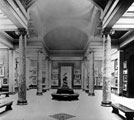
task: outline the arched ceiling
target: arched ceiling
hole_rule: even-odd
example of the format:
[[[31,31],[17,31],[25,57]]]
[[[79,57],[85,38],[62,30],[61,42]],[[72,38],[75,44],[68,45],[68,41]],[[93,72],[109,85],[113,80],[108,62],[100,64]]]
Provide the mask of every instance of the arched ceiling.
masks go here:
[[[32,11],[32,16],[35,29],[37,30],[39,35],[43,37],[46,44],[49,50],[83,50],[91,36],[97,35],[96,34],[96,30],[98,23],[100,15],[100,11],[93,3],[88,0],[38,0],[30,9],[31,13]]]
[[[46,42],[46,44],[49,48],[51,50],[83,50],[85,46],[85,45],[87,42],[88,38],[87,34],[86,34],[82,31],[73,27],[59,27],[55,29],[48,33],[44,38]],[[59,44],[60,42],[60,46],[59,48]]]

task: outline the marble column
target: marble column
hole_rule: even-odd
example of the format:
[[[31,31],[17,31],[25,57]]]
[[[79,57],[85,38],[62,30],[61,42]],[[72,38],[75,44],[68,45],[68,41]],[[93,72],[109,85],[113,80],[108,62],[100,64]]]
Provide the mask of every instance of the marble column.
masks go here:
[[[41,51],[38,52],[37,65],[37,93],[35,94],[39,95],[43,95],[42,92],[42,56]]]
[[[84,61],[81,61],[81,89],[84,90]]]
[[[19,73],[18,88],[18,99],[17,104],[20,105],[25,105],[27,104],[26,95],[26,30],[24,28],[20,28],[19,30],[20,34],[19,41]]]
[[[27,90],[29,90],[30,80],[29,78],[30,76],[29,72],[30,68],[30,62],[29,58],[26,58],[26,86]]]
[[[111,106],[111,58],[110,60],[111,56],[111,39],[109,33],[105,33],[103,36],[104,53],[103,68],[103,80],[102,93],[102,97],[103,97],[101,105],[106,107]]]
[[[87,58],[85,58],[84,61],[84,89],[86,93],[87,89],[87,85],[88,75],[88,70],[87,67],[88,69],[87,64],[88,66],[87,62]]]
[[[15,55],[14,50],[9,49],[9,69],[8,67],[9,71],[9,91],[10,93],[14,93],[15,92],[14,85],[14,80],[15,66]]]
[[[90,96],[94,96],[95,95],[94,92],[94,51],[90,51],[89,54],[89,59],[90,57],[89,64],[89,91],[88,95]]]
[[[48,75],[49,77],[49,73],[48,69],[49,71],[48,66],[48,57],[46,57],[45,61],[45,65],[46,69],[45,67],[46,73],[46,89],[50,88],[49,87],[49,80]]]
[[[50,59],[48,62],[49,70],[49,74],[48,72],[49,76],[49,80],[48,82],[49,86],[49,90],[51,87],[51,76],[52,68],[51,64],[52,66],[52,61]]]

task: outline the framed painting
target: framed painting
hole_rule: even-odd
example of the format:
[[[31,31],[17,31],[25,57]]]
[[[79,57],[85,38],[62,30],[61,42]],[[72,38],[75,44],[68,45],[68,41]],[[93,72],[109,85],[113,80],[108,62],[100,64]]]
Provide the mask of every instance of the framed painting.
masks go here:
[[[75,74],[75,79],[78,79],[76,80],[80,79],[80,74]]]
[[[74,79],[74,85],[81,85],[81,80],[79,79]]]
[[[127,61],[124,61],[123,64],[123,68],[126,69],[127,69]]]
[[[31,77],[33,85],[37,85],[37,77],[36,76],[32,76],[32,79]]]
[[[58,86],[58,80],[52,80],[52,86]]]
[[[8,79],[7,78],[3,78],[2,86],[3,85],[8,85]]]
[[[80,74],[80,70],[78,69],[74,69],[74,74]]]
[[[44,76],[42,79],[42,84],[45,84],[46,78]]]
[[[52,72],[52,74],[58,74],[58,69],[53,69]]]
[[[52,74],[52,80],[58,80],[58,74]]]
[[[114,67],[116,71],[118,68],[118,59],[115,59],[114,63]]]
[[[0,65],[0,77],[4,77],[4,65]]]
[[[123,75],[123,82],[127,82],[127,75]]]

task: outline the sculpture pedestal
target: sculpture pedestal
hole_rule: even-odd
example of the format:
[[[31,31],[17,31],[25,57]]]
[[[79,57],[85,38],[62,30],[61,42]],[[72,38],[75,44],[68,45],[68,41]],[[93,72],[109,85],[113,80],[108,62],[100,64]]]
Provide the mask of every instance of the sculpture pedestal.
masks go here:
[[[52,95],[52,99],[59,100],[66,100],[64,101],[68,100],[70,101],[73,100],[78,100],[79,94],[78,93],[74,93],[73,89],[70,89],[67,85],[63,85],[61,88],[57,89],[57,92],[55,93],[50,94]]]

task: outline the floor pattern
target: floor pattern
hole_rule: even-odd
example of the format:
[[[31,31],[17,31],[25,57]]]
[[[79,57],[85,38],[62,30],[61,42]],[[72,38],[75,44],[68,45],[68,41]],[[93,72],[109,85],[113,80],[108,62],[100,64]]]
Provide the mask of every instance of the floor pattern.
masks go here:
[[[64,120],[69,119],[75,117],[75,116],[68,114],[64,113],[60,113],[58,114],[50,115],[50,117],[52,117],[58,120]]]

